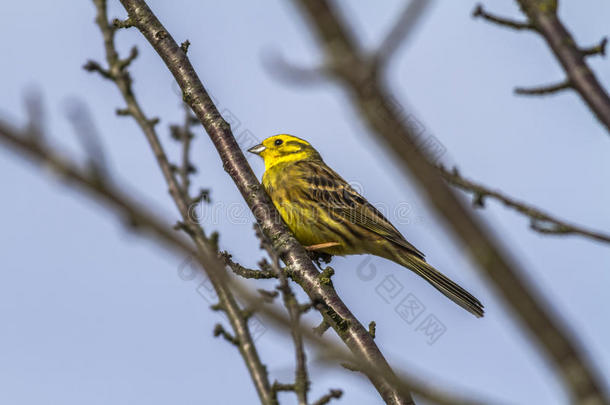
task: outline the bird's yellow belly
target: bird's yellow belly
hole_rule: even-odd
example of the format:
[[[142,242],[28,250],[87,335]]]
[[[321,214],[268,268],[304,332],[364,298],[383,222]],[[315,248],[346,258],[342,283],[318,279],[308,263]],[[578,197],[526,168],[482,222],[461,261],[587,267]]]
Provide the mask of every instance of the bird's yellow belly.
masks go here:
[[[364,252],[356,248],[362,244],[355,240],[349,240],[344,234],[338,235],[338,228],[334,228],[328,225],[334,222],[329,221],[325,212],[314,205],[303,206],[298,203],[290,202],[285,200],[273,201],[280,214],[298,241],[305,247],[323,244],[337,243],[337,245],[327,247],[315,250],[320,252],[335,255],[360,254]]]

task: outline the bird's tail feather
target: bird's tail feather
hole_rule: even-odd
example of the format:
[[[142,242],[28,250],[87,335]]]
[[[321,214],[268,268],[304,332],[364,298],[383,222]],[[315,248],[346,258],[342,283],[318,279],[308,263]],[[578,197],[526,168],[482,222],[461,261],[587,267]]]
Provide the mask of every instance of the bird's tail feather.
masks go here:
[[[473,314],[478,317],[483,317],[484,313],[483,305],[478,299],[423,260],[411,254],[400,252],[395,255],[394,261],[410,269],[422,277],[446,296],[459,305]]]

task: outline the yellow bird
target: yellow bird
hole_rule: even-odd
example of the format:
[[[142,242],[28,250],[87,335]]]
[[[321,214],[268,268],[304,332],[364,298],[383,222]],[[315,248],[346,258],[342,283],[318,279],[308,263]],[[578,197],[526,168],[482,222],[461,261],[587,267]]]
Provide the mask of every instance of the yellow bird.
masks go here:
[[[332,255],[371,254],[391,260],[415,272],[453,301],[478,317],[482,317],[484,313],[483,306],[479,300],[426,262],[423,253],[406,240],[402,235],[382,214],[333,170],[325,164],[320,155],[307,141],[287,134],[280,134],[268,138],[248,151],[264,158],[265,168],[262,184],[282,217],[299,242],[309,249]]]

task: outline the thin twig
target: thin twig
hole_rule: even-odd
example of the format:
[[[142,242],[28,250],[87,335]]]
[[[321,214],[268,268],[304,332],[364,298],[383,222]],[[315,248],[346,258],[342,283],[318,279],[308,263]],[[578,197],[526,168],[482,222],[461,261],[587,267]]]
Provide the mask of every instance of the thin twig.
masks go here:
[[[195,124],[199,122],[193,117],[189,107],[186,103],[182,103],[184,110],[184,121],[182,126],[171,126],[172,136],[173,137],[181,142],[182,146],[182,155],[181,164],[178,170],[180,176],[183,193],[188,196],[191,202],[198,198],[190,198],[190,176],[197,172],[196,168],[190,159],[191,146],[194,135],[190,128]]]
[[[514,89],[515,94],[522,95],[528,95],[541,96],[554,94],[568,89],[572,88],[572,84],[567,80],[556,84],[533,87],[528,88],[524,87],[518,87]]]
[[[538,232],[547,234],[564,235],[572,234],[587,237],[601,242],[610,243],[610,234],[593,231],[567,222],[556,218],[544,212],[537,208],[517,200],[467,179],[463,178],[455,168],[450,171],[441,166],[439,169],[443,178],[451,184],[465,191],[472,193],[474,198],[473,203],[477,206],[482,207],[486,197],[494,199],[530,218],[532,229]]]
[[[599,44],[588,48],[583,48],[581,49],[581,53],[585,56],[591,56],[598,55],[605,56],[606,54],[606,46],[608,41],[607,37],[602,38],[602,39]]]
[[[95,176],[101,179],[107,179],[110,175],[107,160],[104,149],[98,132],[95,126],[91,115],[85,105],[81,102],[76,100],[71,100],[67,106],[67,116],[74,129],[74,131],[86,154],[89,168]]]
[[[373,63],[377,66],[383,67],[387,66],[389,58],[394,55],[398,48],[409,40],[410,36],[425,13],[435,1],[432,0],[409,0],[403,10],[390,30],[379,46],[373,58]]]
[[[313,330],[318,336],[322,336],[330,327],[330,325],[323,319],[318,326],[314,327]]]
[[[303,67],[287,60],[283,54],[277,51],[273,50],[264,52],[261,59],[265,69],[278,79],[291,84],[304,84],[302,85],[317,84],[328,80],[327,75],[326,67]]]
[[[272,270],[254,269],[247,268],[238,263],[234,262],[231,258],[231,255],[227,252],[221,252],[220,255],[221,258],[225,263],[234,273],[244,278],[251,279],[268,279],[277,278],[276,272]]]
[[[588,50],[579,48],[574,39],[557,15],[557,0],[516,0],[521,9],[528,19],[528,23],[507,24],[506,20],[495,17],[490,19],[489,14],[485,13],[480,5],[475,10],[475,14],[484,17],[489,21],[518,28],[527,28],[539,33],[544,38],[567,75],[566,83],[570,83],[569,87],[577,91],[583,100],[594,114],[605,127],[610,135],[610,97],[586,62],[586,57],[598,53],[603,54],[605,49],[605,43],[603,39],[599,46]],[[568,88],[567,86],[560,86],[559,91]],[[542,94],[549,94],[548,90]]]
[[[239,339],[238,339],[230,334],[230,333],[226,331],[222,325],[218,323],[219,324],[216,324],[214,329],[213,332],[214,337],[218,337],[221,336],[228,342],[237,347],[241,346],[240,345]]]
[[[528,22],[524,22],[516,21],[509,19],[497,16],[489,13],[484,10],[482,4],[477,4],[477,5],[472,13],[473,17],[481,17],[489,22],[513,29],[520,30],[536,30],[535,26]]]
[[[332,399],[340,399],[344,393],[340,390],[336,389],[331,389],[328,394],[326,394],[319,399],[311,405],[325,405],[329,403]]]
[[[44,132],[42,128],[45,122],[45,110],[42,102],[42,98],[38,90],[34,89],[30,89],[26,94],[25,99],[25,106],[27,119],[27,127],[26,134],[30,139],[32,141],[43,141]]]
[[[275,381],[272,385],[272,390],[275,395],[279,392],[286,391],[293,391],[296,389],[295,388],[294,384],[283,383],[277,382],[279,381]]]

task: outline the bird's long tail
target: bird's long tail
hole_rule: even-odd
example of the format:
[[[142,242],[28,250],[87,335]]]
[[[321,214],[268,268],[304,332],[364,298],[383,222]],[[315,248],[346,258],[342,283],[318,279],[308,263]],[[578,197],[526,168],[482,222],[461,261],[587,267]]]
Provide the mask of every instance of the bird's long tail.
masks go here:
[[[392,260],[408,268],[422,277],[446,296],[459,305],[473,314],[478,317],[483,317],[484,312],[482,303],[476,298],[457,284],[423,260],[417,257],[412,254],[400,251],[402,252],[396,252]]]

